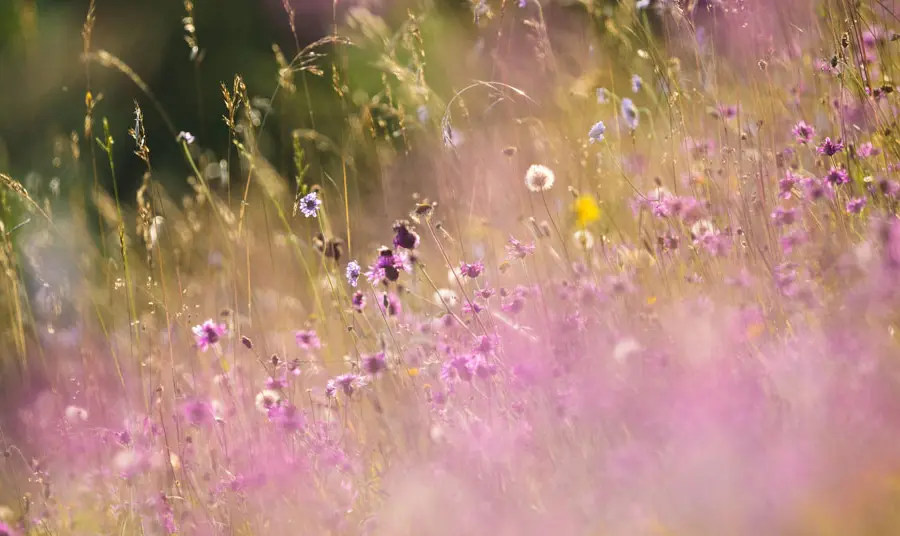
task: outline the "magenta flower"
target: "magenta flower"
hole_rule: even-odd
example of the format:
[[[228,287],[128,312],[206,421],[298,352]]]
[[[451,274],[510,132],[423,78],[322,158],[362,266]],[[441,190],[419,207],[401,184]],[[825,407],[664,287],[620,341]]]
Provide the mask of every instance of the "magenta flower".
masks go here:
[[[413,231],[410,222],[403,220],[399,220],[393,224],[393,229],[395,233],[395,237],[393,243],[395,247],[411,250],[417,248],[420,242],[420,239],[417,233]]]
[[[373,284],[386,281],[393,282],[398,281],[401,271],[410,272],[413,270],[409,256],[404,253],[395,254],[391,249],[383,247],[379,249],[379,256],[366,273],[367,279]]]
[[[871,157],[876,156],[880,154],[880,150],[873,146],[872,142],[865,142],[859,146],[857,151],[857,155],[862,158],[867,158]]]
[[[445,362],[442,367],[440,375],[444,382],[448,383],[458,379],[464,381],[468,382],[473,379],[472,358],[466,355],[458,355]]]
[[[329,380],[326,386],[326,394],[333,398],[339,389],[346,397],[350,397],[357,388],[361,386],[361,379],[355,374],[347,373]]]
[[[834,197],[834,190],[830,182],[825,180],[812,177],[808,177],[803,179],[801,182],[806,198],[814,202],[823,199],[830,199]]]
[[[894,197],[900,195],[900,183],[886,178],[881,178],[878,183],[878,188],[881,193],[889,197]]]
[[[840,185],[846,184],[850,182],[850,177],[846,170],[840,168],[832,167],[829,172],[825,179],[831,184],[835,186]]]
[[[398,297],[392,293],[383,293],[381,303],[379,303],[380,309],[388,316],[399,316],[402,312],[402,306]]]
[[[192,328],[195,338],[196,346],[200,351],[205,352],[211,346],[217,344],[226,333],[228,328],[223,324],[217,324],[211,318],[203,323]]]
[[[9,525],[2,521],[0,521],[0,536],[18,536],[18,532],[15,532]]]
[[[867,203],[867,199],[864,197],[857,197],[849,200],[846,204],[846,211],[849,213],[856,214],[860,213]]]
[[[365,307],[366,303],[366,298],[362,291],[356,291],[351,298],[351,304],[354,310],[358,312],[362,312]]]
[[[832,156],[843,150],[844,146],[842,140],[838,140],[834,142],[828,137],[826,137],[822,144],[817,147],[817,153],[829,156]]]
[[[476,302],[465,302],[462,307],[462,312],[465,314],[474,315],[478,314],[484,310],[484,307]]]
[[[801,144],[807,144],[811,142],[815,134],[815,129],[803,121],[801,121],[795,125],[792,130],[797,142]]]
[[[202,426],[212,421],[213,417],[213,412],[211,406],[205,401],[198,399],[191,399],[183,403],[181,407],[183,417],[188,424],[195,426]]]
[[[788,170],[785,177],[779,180],[779,196],[783,199],[788,199],[792,196],[794,188],[800,178]]]
[[[535,248],[534,241],[530,244],[523,244],[515,238],[511,236],[506,246],[507,252],[510,259],[523,259],[528,255],[534,252]]]
[[[373,354],[363,355],[361,359],[361,369],[367,374],[373,376],[387,369],[386,357],[383,351]]]
[[[460,263],[460,270],[463,275],[469,278],[476,278],[482,273],[484,269],[484,265],[481,261],[477,261],[477,262],[470,264],[463,262]]]
[[[771,217],[775,226],[785,226],[793,224],[796,220],[796,209],[791,208],[787,209],[779,206],[772,212]]]
[[[268,409],[267,414],[269,421],[275,424],[285,432],[294,432],[303,428],[306,424],[306,419],[303,413],[298,410],[294,405],[286,401],[281,401]]]
[[[779,242],[783,252],[786,256],[790,254],[798,247],[804,244],[808,240],[808,236],[804,230],[796,230],[787,234],[780,238]]]
[[[494,289],[487,286],[483,288],[476,291],[476,296],[484,300],[487,300],[492,297],[494,293]]]
[[[321,348],[321,342],[314,330],[303,330],[295,332],[295,340],[299,348],[306,350],[313,350]]]

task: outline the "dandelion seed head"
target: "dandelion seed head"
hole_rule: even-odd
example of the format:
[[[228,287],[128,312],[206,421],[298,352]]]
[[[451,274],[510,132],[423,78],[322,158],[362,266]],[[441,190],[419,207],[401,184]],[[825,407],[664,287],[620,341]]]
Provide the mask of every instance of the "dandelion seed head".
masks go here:
[[[535,164],[530,166],[526,173],[525,180],[526,185],[529,190],[536,193],[548,191],[552,188],[555,182],[555,173],[549,168],[539,164]]]

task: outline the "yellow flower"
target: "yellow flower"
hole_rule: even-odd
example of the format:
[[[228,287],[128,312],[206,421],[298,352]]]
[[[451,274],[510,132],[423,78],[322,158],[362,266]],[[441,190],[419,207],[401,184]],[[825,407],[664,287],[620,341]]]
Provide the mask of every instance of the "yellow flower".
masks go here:
[[[592,223],[600,219],[600,209],[594,197],[590,195],[581,195],[574,201],[573,209],[575,213],[577,225],[583,228]]]

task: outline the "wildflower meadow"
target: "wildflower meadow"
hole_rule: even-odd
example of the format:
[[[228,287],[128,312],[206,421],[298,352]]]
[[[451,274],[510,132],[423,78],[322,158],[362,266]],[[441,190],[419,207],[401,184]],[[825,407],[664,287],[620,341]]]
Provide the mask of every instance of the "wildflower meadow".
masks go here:
[[[281,32],[256,68],[266,76],[213,79],[204,63],[229,60],[206,43],[201,0],[174,2],[180,14],[165,23],[181,37],[177,56],[196,77],[149,84],[142,69],[97,35],[116,23],[110,2],[95,0],[78,13],[78,47],[65,47],[53,64],[76,66],[80,74],[64,87],[74,113],[53,119],[39,173],[25,170],[21,152],[0,151],[0,536],[75,535],[513,535],[517,536],[900,535],[900,128],[894,79],[900,76],[900,6],[893,0],[532,0],[263,1]],[[311,39],[303,31],[314,10],[325,29]],[[196,85],[197,95],[165,89],[168,83]],[[4,132],[37,128],[24,121],[4,124]],[[171,113],[172,101],[183,101],[191,113]],[[215,128],[191,127],[200,112]],[[19,2],[23,15],[42,3]],[[0,85],[18,84],[0,71]]]

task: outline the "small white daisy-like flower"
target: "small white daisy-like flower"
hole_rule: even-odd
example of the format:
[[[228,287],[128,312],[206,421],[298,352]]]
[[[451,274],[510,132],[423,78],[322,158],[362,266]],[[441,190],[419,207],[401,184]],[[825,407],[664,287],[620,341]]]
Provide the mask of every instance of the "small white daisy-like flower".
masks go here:
[[[547,191],[551,189],[555,182],[555,175],[553,171],[547,167],[539,164],[535,164],[530,166],[526,173],[525,180],[526,185],[530,191],[537,193]]]

